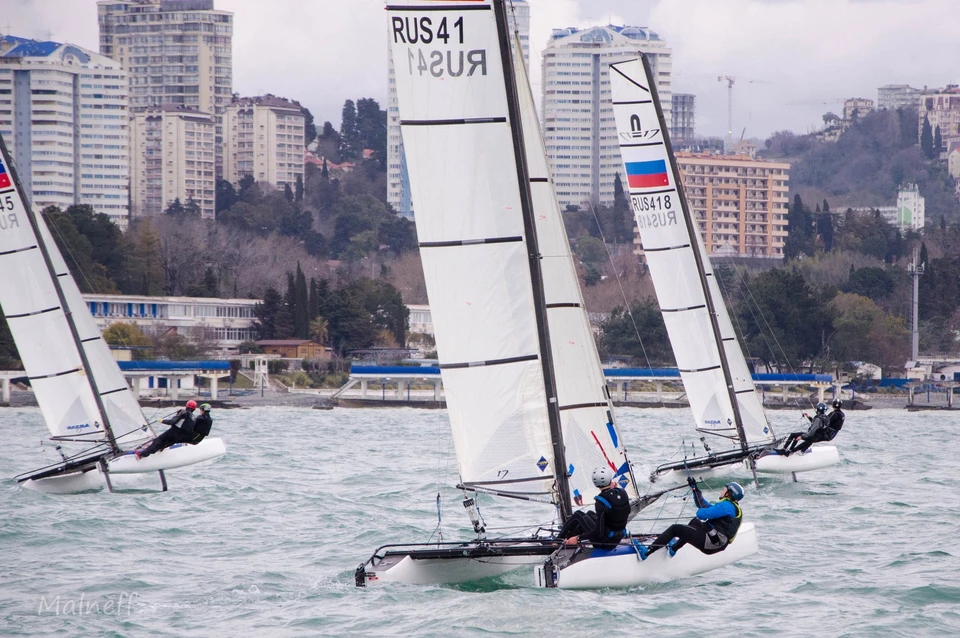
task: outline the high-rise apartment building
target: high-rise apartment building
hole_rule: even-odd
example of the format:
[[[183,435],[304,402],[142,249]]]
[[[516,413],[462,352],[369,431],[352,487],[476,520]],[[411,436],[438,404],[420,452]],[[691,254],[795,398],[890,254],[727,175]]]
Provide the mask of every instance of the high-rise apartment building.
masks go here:
[[[693,139],[695,134],[695,95],[690,94],[672,93],[671,125],[670,132],[671,141],[676,144],[684,143]]]
[[[215,218],[215,117],[211,114],[191,110],[183,106],[154,106],[134,114],[132,121],[131,217],[163,214],[170,204],[178,200],[185,207],[196,205],[203,218]]]
[[[671,84],[671,51],[655,32],[640,27],[606,26],[584,29],[570,28],[554,30],[549,42],[543,53],[543,86],[542,119],[546,149],[560,206],[613,203],[615,176],[623,171],[610,95],[608,69],[609,63],[635,58],[641,52],[647,54],[653,69],[667,125],[671,124],[672,93]]]
[[[787,229],[789,164],[756,160],[745,156],[696,154],[678,151],[676,154],[688,203],[700,229],[708,253],[735,256],[782,258]]]
[[[215,114],[217,118],[217,138],[222,136],[221,117],[232,96],[232,13],[214,9],[214,0],[102,0],[97,3],[101,53],[119,62],[128,73],[130,86],[130,106],[133,113],[154,106],[171,104]]]
[[[236,98],[226,107],[223,119],[223,177],[236,186],[245,175],[252,175],[257,182],[268,182],[281,190],[286,186],[295,187],[298,175],[302,180],[304,168],[304,138],[305,118],[300,103],[269,95],[253,97]]]
[[[405,158],[402,143],[395,80],[395,72],[392,57],[388,52],[388,99],[387,110],[388,114],[387,151],[388,156],[387,169],[387,202],[401,215],[410,219],[414,218],[414,208],[411,198]],[[530,9],[526,0],[513,0],[510,4],[512,8],[509,18],[520,39],[525,63],[529,70],[529,37]]]
[[[956,85],[948,85],[945,89],[925,90],[921,92],[919,100],[919,111],[918,136],[922,135],[923,124],[925,118],[930,122],[931,131],[935,131],[939,126],[942,143],[941,152],[950,148],[953,143],[960,142],[960,88]]]
[[[129,214],[129,161],[130,143],[127,76],[118,63],[106,57],[70,44],[37,41],[7,36],[0,39],[0,131],[13,155],[24,189],[38,210],[54,204],[62,209],[74,204],[88,204],[98,213],[105,214],[124,228]]]
[[[913,88],[908,85],[886,85],[878,89],[878,95],[877,108],[894,110],[903,107],[917,107],[919,103],[919,98],[921,90]]]

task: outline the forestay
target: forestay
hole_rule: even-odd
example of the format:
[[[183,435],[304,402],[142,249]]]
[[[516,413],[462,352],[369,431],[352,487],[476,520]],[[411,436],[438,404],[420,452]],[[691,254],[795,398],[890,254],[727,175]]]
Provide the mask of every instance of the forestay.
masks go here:
[[[13,176],[7,151],[4,145],[0,157],[0,264],[5,279],[0,289],[0,303],[49,431],[55,436],[93,435],[89,439],[104,437],[104,422],[94,394],[94,387],[98,388],[115,436],[119,438],[144,424],[143,416],[97,328],[41,216],[33,216],[40,235],[39,240]],[[65,311],[71,313],[91,367],[85,368]],[[51,271],[41,250],[41,241],[46,249],[67,303],[66,309],[62,306]]]
[[[615,425],[611,403],[588,318],[561,213],[555,194],[533,96],[518,40],[511,38],[514,44],[513,59],[517,81],[523,130],[542,266],[549,329],[556,375],[563,436],[570,473],[570,488],[576,504],[597,491],[592,482],[592,469],[609,464],[618,474],[617,480],[633,498],[639,494],[628,462],[626,451]]]
[[[678,170],[662,125],[656,89],[641,59],[635,59],[610,65],[611,93],[625,175],[647,263],[697,428],[740,443],[736,426],[735,413],[725,378],[720,351],[708,309],[707,293],[715,310],[721,340],[747,443],[752,446],[772,442],[774,437],[766,419],[699,233],[689,231],[697,222],[687,223],[690,214],[678,192]],[[698,252],[705,277],[701,277],[694,251]]]

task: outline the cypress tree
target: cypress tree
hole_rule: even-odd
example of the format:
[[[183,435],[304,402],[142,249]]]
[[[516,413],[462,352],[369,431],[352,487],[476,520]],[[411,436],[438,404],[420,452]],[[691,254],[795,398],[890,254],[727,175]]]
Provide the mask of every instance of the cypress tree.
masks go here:
[[[311,277],[310,283],[308,315],[311,322],[317,317],[320,316],[320,307],[319,288],[317,280]]]
[[[298,174],[296,178],[295,201],[299,203],[303,201],[304,191],[304,184],[302,175]]]
[[[296,336],[295,331],[296,329],[294,317],[294,311],[296,295],[295,290],[295,281],[293,273],[287,273],[287,287],[276,314],[275,325],[275,338],[280,339],[289,339]]]
[[[305,339],[309,338],[309,306],[308,291],[305,276],[298,261],[295,279],[295,290],[294,313],[295,333],[298,338]]]
[[[932,159],[939,159],[942,149],[942,145],[943,143],[941,131],[939,124],[934,129],[933,150],[934,154]]]
[[[934,142],[932,130],[928,117],[924,116],[920,138],[920,143],[921,149],[925,157],[932,160],[934,156]]]

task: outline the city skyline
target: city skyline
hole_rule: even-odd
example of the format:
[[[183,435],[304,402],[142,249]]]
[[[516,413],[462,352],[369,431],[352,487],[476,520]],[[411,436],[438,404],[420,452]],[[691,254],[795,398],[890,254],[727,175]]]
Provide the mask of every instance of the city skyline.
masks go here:
[[[937,87],[960,81],[952,65],[960,54],[960,42],[952,35],[952,21],[941,19],[957,11],[952,0],[588,0],[530,0],[532,77],[535,94],[540,94],[540,56],[553,28],[594,26],[607,23],[648,27],[662,36],[674,51],[674,91],[697,95],[697,134],[724,136],[727,129],[727,89],[717,76],[735,76],[733,119],[734,137],[766,137],[774,131],[786,129],[801,133],[822,125],[821,114],[843,108],[835,101],[850,97],[877,99],[877,88],[887,84]],[[319,124],[328,119],[338,126],[343,100],[370,96],[387,108],[385,15],[383,0],[355,0],[350,2],[283,0],[268,4],[243,0],[216,0],[216,9],[235,13],[233,90],[243,96],[270,93],[298,101],[310,109]],[[96,0],[27,0],[7,9],[1,29],[15,36],[50,39],[99,51]],[[916,51],[918,55],[893,55],[897,51]]]

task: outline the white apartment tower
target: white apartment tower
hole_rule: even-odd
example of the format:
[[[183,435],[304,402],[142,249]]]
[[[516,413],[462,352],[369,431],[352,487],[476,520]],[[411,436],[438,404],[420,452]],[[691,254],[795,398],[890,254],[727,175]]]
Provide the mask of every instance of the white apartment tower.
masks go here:
[[[119,62],[128,73],[130,86],[130,106],[133,113],[151,106],[171,104],[215,114],[217,118],[217,138],[222,136],[221,117],[232,96],[232,12],[214,10],[214,0],[102,0],[97,3],[100,38],[100,53]]]
[[[387,202],[401,215],[411,220],[414,216],[414,209],[410,194],[409,183],[402,143],[394,75],[394,66],[392,58],[388,52],[388,101],[387,108],[388,114],[387,151],[388,155],[387,172]],[[519,36],[525,62],[529,70],[529,38],[530,8],[526,0],[512,0],[509,5],[511,23]]]
[[[878,89],[878,97],[877,108],[893,110],[904,107],[918,107],[920,98],[921,90],[912,87],[908,85],[886,85]]]
[[[608,69],[610,63],[635,58],[641,52],[647,55],[652,65],[667,126],[671,125],[672,92],[671,87],[671,51],[658,35],[646,28],[623,26],[603,26],[584,29],[572,28],[554,30],[543,55],[543,87],[542,120],[547,153],[560,206],[613,203],[615,175],[623,171],[610,96]]]
[[[925,223],[925,198],[920,195],[918,185],[914,183],[902,185],[898,192],[896,215],[896,223],[898,227],[913,230],[922,231]]]
[[[131,217],[163,214],[169,205],[177,200],[185,206],[195,203],[199,208],[201,217],[212,219],[215,215],[215,119],[213,115],[171,105],[150,107],[135,114],[131,121],[132,137]]]
[[[304,136],[305,120],[300,103],[269,95],[253,97],[236,98],[226,107],[223,119],[223,178],[235,185],[246,175],[252,175],[257,182],[267,182],[280,189],[287,185],[294,189],[298,175],[302,180],[304,167]]]
[[[129,136],[127,78],[120,65],[108,58],[73,45],[32,40],[7,36],[0,39],[0,132],[12,153],[24,188],[37,209],[52,205],[65,209],[72,204],[88,204],[98,213],[105,214],[123,228],[128,220]]]

